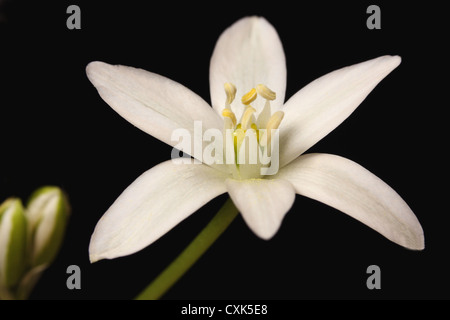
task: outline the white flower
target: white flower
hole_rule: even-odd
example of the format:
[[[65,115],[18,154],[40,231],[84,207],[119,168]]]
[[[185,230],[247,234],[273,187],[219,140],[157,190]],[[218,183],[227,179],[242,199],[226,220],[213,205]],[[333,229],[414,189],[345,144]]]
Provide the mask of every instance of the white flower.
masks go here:
[[[226,128],[234,130],[239,126],[260,130],[266,128],[280,129],[279,152],[280,169],[276,175],[262,176],[250,167],[242,166],[194,164],[175,164],[170,160],[153,167],[142,175],[125,190],[99,221],[92,236],[89,250],[91,261],[131,254],[149,245],[209,201],[227,191],[249,227],[261,238],[269,239],[277,232],[284,216],[292,206],[296,193],[325,203],[359,220],[394,242],[411,249],[419,250],[424,248],[424,239],[421,225],[409,207],[395,191],[372,173],[350,160],[331,154],[302,154],[330,132],[349,116],[379,82],[401,63],[399,56],[384,56],[334,71],[314,81],[299,91],[285,103],[286,71],[284,51],[276,31],[264,18],[249,17],[240,20],[227,29],[218,40],[210,63],[210,87],[212,108],[200,97],[182,85],[157,74],[125,66],[114,66],[101,62],[92,62],[87,67],[87,75],[105,101],[117,112],[134,125],[169,145],[175,146],[176,142],[171,140],[172,131],[183,127],[194,135],[194,121],[202,120],[203,131],[212,128]]]

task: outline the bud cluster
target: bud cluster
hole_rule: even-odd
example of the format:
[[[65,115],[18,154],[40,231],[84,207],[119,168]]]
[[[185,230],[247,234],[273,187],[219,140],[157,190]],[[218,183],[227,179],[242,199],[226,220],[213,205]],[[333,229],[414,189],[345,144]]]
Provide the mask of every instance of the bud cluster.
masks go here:
[[[25,206],[19,198],[11,197],[0,204],[0,299],[26,299],[42,273],[53,261],[59,250],[62,243],[70,210],[67,196],[60,188],[52,186],[38,188],[32,195]]]

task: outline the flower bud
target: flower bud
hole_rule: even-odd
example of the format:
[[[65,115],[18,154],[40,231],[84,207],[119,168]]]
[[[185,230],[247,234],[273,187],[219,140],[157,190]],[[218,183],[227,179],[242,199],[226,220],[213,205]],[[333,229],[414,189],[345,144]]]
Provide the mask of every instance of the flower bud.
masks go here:
[[[23,206],[20,199],[13,198],[9,198],[0,205],[0,291],[5,292],[17,285],[23,274],[25,266],[26,257],[27,225]]]
[[[67,222],[70,212],[69,204],[66,196],[62,190],[57,187],[50,186],[46,186],[38,189],[32,194],[28,203],[27,208],[25,213],[28,221],[28,258],[31,267],[50,264],[53,260],[58,252],[63,240]]]

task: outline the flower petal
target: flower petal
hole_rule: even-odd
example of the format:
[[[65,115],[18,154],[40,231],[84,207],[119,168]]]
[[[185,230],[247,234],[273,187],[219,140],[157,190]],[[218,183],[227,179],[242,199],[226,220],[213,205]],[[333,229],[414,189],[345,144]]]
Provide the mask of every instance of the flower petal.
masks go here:
[[[274,27],[263,18],[257,17],[247,17],[239,20],[223,32],[217,42],[211,59],[210,70],[210,87],[212,106],[220,115],[225,105],[226,97],[223,85],[227,82],[233,83],[237,89],[235,105],[240,107],[232,109],[239,120],[243,107],[239,99],[258,84],[263,84],[277,93],[277,98],[270,103],[276,110],[283,104],[286,87],[286,67],[284,51],[280,40]],[[252,104],[258,112],[262,110],[264,99],[258,99]]]
[[[210,200],[226,191],[225,178],[220,172],[202,164],[175,164],[171,161],[166,161],[154,167],[143,174],[128,187],[112,205],[99,221],[92,236],[89,249],[91,262],[94,262],[104,258],[110,259],[134,253],[149,245]]]
[[[285,215],[291,207],[295,199],[295,192],[292,186],[289,182],[282,180],[256,179],[242,180],[227,179],[226,182],[227,189],[234,203],[241,213],[247,224],[254,233],[260,237],[267,240],[273,237],[278,230]]]
[[[282,167],[296,158],[333,130],[351,114],[381,80],[400,64],[401,60],[400,56],[383,56],[374,59],[337,70],[317,79],[299,91],[287,101],[283,109],[285,115],[280,127],[280,163]]]
[[[377,231],[393,242],[411,249],[420,250],[424,248],[424,237],[422,227],[413,212],[401,197],[383,181],[361,166],[354,162],[336,155],[324,154],[308,154],[300,157],[279,171],[277,178],[288,180],[294,187],[297,193],[319,201],[331,206],[351,216]]]
[[[131,123],[142,130],[162,141],[172,146],[176,145],[179,141],[172,141],[171,137],[174,130],[182,128],[188,130],[191,134],[194,138],[194,120],[202,121],[202,131],[213,128],[222,130],[223,124],[222,120],[204,100],[184,86],[165,77],[140,69],[119,65],[111,65],[101,62],[92,62],[85,68],[89,79],[97,89],[100,95],[114,110]]]

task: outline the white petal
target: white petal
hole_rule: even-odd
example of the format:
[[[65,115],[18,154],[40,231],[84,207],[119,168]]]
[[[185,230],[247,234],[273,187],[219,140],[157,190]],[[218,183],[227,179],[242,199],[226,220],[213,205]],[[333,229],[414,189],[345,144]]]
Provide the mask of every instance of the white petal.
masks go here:
[[[226,191],[225,178],[220,172],[202,164],[175,164],[171,161],[166,161],[154,167],[143,174],[126,189],[102,217],[98,223],[92,236],[89,249],[91,262],[106,258],[114,258],[134,253],[149,245],[210,200]]]
[[[378,58],[337,70],[319,78],[302,89],[287,101],[283,109],[285,115],[280,127],[280,161],[283,166],[296,158],[333,130],[351,114],[381,80],[400,64],[401,60],[400,56],[383,56]],[[389,103],[388,97],[385,103]]]
[[[239,20],[223,32],[217,42],[211,59],[210,70],[210,88],[212,105],[220,115],[226,100],[224,85],[227,81],[232,83],[237,87],[236,99],[231,108],[239,120],[244,108],[240,101],[242,96],[258,84],[263,84],[277,93],[277,98],[271,103],[276,109],[283,104],[286,87],[286,64],[282,44],[274,27],[263,18],[257,17],[248,17]],[[260,112],[264,104],[264,100],[260,98],[251,104]]]
[[[254,179],[242,180],[226,179],[227,189],[234,203],[241,213],[248,226],[255,234],[264,239],[269,239],[273,237],[278,230],[285,215],[291,207],[295,199],[295,192],[291,184],[286,181],[282,180]]]
[[[204,100],[184,86],[165,77],[140,69],[118,65],[111,65],[101,62],[92,62],[85,68],[89,79],[97,89],[100,95],[114,110],[131,123],[137,127],[171,146],[175,146],[179,141],[172,141],[171,137],[174,130],[182,128],[188,130],[191,134],[194,138],[194,121],[202,121],[202,129],[216,128],[222,130],[223,126],[223,121]]]
[[[423,231],[419,222],[413,212],[401,197],[383,181],[361,166],[354,162],[338,156],[327,154],[308,154],[300,157],[279,171],[278,178],[287,180],[292,183],[297,193],[327,204],[351,216],[377,231],[395,243],[411,249],[420,250],[424,248],[424,240]]]

